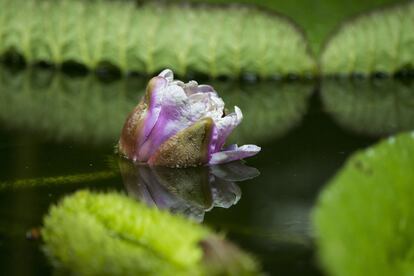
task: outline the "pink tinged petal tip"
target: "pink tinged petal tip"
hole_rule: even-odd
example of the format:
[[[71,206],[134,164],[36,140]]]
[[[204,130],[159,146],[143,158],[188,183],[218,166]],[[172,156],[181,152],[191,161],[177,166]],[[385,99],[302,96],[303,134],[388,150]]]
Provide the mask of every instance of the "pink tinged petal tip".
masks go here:
[[[210,159],[209,164],[213,165],[220,164],[242,159],[253,156],[260,152],[261,148],[255,145],[244,145],[240,147],[236,145],[232,145],[229,149],[219,152],[214,153],[212,154]]]

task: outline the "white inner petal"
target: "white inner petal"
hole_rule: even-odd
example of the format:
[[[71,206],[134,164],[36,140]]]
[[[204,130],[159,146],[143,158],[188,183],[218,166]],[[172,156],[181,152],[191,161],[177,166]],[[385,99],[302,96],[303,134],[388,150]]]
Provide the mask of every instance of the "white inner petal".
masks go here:
[[[184,91],[180,86],[176,85],[168,85],[165,89],[165,90],[163,94],[163,102],[164,104],[181,106],[185,104],[187,104],[188,98]]]
[[[188,97],[191,111],[192,120],[197,120],[206,117],[211,117],[215,122],[219,120],[223,116],[224,104],[223,100],[214,93],[209,92],[205,93],[194,93]]]
[[[235,112],[227,115],[225,117],[221,117],[216,121],[216,126],[220,132],[226,131],[226,129],[231,129],[231,130],[237,126],[242,120],[243,119],[243,115],[240,109],[236,105],[235,107]]]
[[[177,113],[181,113],[182,121],[187,121],[194,122],[207,117],[211,117],[215,123],[221,122],[224,112],[224,101],[220,98],[212,87],[207,85],[200,85],[195,81],[191,81],[187,83],[178,80],[174,80],[173,72],[169,69],[165,69],[158,75],[165,78],[168,80],[168,85],[163,93],[163,105],[172,106],[177,106]],[[238,115],[242,114],[236,109],[237,116]]]

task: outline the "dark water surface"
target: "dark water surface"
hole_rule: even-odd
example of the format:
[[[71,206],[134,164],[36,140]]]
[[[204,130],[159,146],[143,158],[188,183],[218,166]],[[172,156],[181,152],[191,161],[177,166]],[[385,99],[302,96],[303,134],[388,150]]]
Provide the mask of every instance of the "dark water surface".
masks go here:
[[[414,91],[412,83],[387,79],[381,80],[334,81],[328,80],[321,83],[307,82],[269,82],[250,84],[219,82],[213,84],[229,106],[238,104],[246,117],[232,139],[240,143],[256,143],[262,147],[262,153],[248,160],[246,164],[259,170],[261,176],[235,184],[228,193],[235,204],[229,208],[214,208],[198,218],[219,231],[227,233],[228,238],[258,257],[267,273],[274,275],[321,275],[317,267],[310,220],[310,213],[321,189],[338,170],[350,154],[375,142],[380,137],[402,130],[414,128]],[[0,215],[0,275],[47,275],[53,273],[53,268],[42,252],[40,241],[27,239],[27,231],[42,226],[42,219],[50,206],[64,196],[80,189],[127,191],[113,152],[125,116],[138,100],[145,86],[145,79],[133,78],[126,81],[101,82],[90,76],[77,78],[42,70],[28,70],[15,72],[0,69]],[[199,199],[193,199],[184,191],[179,202],[199,202]],[[241,196],[240,200],[234,199],[239,187]]]

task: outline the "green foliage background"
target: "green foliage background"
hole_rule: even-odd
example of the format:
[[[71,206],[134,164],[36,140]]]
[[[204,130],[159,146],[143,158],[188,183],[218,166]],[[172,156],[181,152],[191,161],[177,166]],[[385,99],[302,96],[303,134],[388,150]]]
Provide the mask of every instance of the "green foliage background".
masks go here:
[[[323,266],[330,275],[353,275],[357,276],[374,275],[412,275],[414,271],[414,212],[412,206],[414,194],[414,131],[389,138],[372,147],[354,154],[347,162],[345,166],[332,180],[328,187],[323,190],[314,212],[314,224],[319,253]]]

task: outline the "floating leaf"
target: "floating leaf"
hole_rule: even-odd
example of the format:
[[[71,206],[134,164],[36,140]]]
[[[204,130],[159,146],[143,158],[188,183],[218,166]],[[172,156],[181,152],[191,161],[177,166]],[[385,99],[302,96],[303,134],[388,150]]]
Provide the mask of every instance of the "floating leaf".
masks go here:
[[[45,217],[42,235],[45,242],[45,250],[59,268],[67,270],[78,275],[212,275],[226,275],[255,274],[257,270],[256,263],[246,254],[227,242],[211,233],[208,229],[184,219],[156,209],[147,207],[129,198],[116,193],[98,194],[85,191],[81,191],[63,200],[56,206],[52,207],[49,214]],[[234,254],[222,260],[216,260],[218,254],[224,252]],[[215,253],[217,247],[222,248]]]
[[[322,98],[326,111],[331,114],[336,121],[345,128],[355,132],[373,136],[380,136],[408,130],[414,129],[414,83],[403,83],[394,79],[384,79],[376,80],[362,79],[348,80],[344,79],[340,80],[335,80],[327,79],[322,82]]]
[[[414,2],[410,2],[397,6],[368,13],[350,21],[345,24],[329,39],[321,56],[321,66],[323,74],[346,74],[357,73],[368,74],[376,72],[391,73],[408,68],[414,69]]]
[[[356,153],[347,162],[345,166],[334,178],[327,188],[322,192],[314,213],[314,224],[320,256],[323,265],[331,275],[412,275],[414,271],[414,210],[412,206],[414,195],[414,133],[406,133],[388,139],[368,149]]]
[[[237,7],[220,8],[212,6],[199,7],[172,4],[164,5],[147,3],[138,7],[133,1],[25,0],[0,0],[0,10],[7,10],[11,12],[0,14],[1,29],[0,44],[2,51],[13,50],[21,54],[28,62],[45,61],[59,65],[66,61],[75,61],[95,70],[103,62],[108,62],[118,67],[122,72],[135,71],[152,74],[168,67],[182,75],[190,71],[200,72],[214,76],[224,75],[237,76],[245,72],[252,73],[263,77],[292,73],[302,75],[315,73],[315,62],[308,52],[306,40],[296,26],[284,18],[263,12],[253,8]]]
[[[115,143],[119,137],[125,118],[139,100],[145,90],[146,79],[136,78],[128,78],[108,83],[102,82],[92,75],[80,78],[73,78],[61,73],[41,70],[27,70],[17,73],[13,73],[0,69],[0,121],[5,125],[13,128],[28,129],[57,140],[71,140],[90,144]],[[283,135],[299,122],[307,110],[307,102],[312,90],[312,83],[288,83],[273,81],[267,81],[241,87],[235,82],[216,82],[212,84],[228,104],[225,106],[230,109],[236,104],[243,110],[244,120],[234,133],[232,140],[238,143],[252,143],[265,141]],[[256,131],[250,131],[253,125]]]

